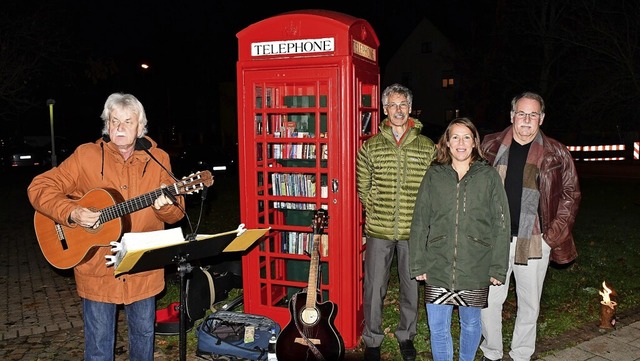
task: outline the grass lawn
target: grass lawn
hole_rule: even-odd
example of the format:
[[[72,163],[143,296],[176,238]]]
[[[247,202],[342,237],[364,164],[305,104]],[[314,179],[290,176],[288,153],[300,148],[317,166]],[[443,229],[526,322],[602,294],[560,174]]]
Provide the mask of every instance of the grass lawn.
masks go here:
[[[584,178],[581,183],[583,197],[574,232],[579,255],[577,260],[570,265],[549,267],[541,302],[542,308],[538,324],[538,336],[539,342],[559,337],[564,333],[585,325],[598,326],[602,285],[603,280],[617,292],[618,312],[640,311],[640,234],[640,182],[616,179]],[[239,220],[237,188],[232,179],[217,181],[209,192],[199,233],[210,233],[224,231],[237,227]],[[384,360],[401,360],[393,332],[398,319],[398,285],[394,270],[386,302],[384,322],[388,335],[382,346]],[[424,307],[420,307],[420,316],[415,344],[421,361],[430,359],[429,336]],[[516,299],[512,288],[504,310],[504,343],[509,346],[516,310]],[[167,291],[158,302],[158,307],[163,307],[179,298],[176,284],[169,281]],[[193,224],[197,223],[197,216],[200,209],[199,198],[194,197],[189,205],[189,212]],[[188,336],[189,353],[195,352],[196,343],[195,332],[191,331]],[[164,337],[162,343],[167,347],[176,347],[177,337]],[[453,329],[456,340],[458,331],[455,316]],[[238,294],[240,290],[235,290],[231,295]]]

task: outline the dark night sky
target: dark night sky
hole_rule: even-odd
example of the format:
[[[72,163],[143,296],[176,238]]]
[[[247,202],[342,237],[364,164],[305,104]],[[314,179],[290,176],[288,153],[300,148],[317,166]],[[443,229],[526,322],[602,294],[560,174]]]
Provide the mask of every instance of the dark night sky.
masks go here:
[[[497,122],[512,96],[523,88],[542,92],[558,123],[545,122],[545,129],[563,135],[578,133],[594,138],[605,124],[608,134],[628,130],[637,131],[638,119],[627,115],[638,114],[636,68],[627,66],[629,59],[637,59],[637,38],[615,35],[631,28],[630,34],[637,34],[637,15],[640,9],[635,2],[623,2],[610,8],[603,2],[501,2],[497,0],[408,0],[401,2],[386,0],[338,0],[308,1],[275,0],[252,3],[236,1],[194,0],[181,2],[165,0],[91,0],[8,0],[3,3],[0,18],[12,25],[23,25],[29,31],[26,38],[42,51],[37,68],[17,83],[26,85],[28,96],[34,105],[29,111],[13,112],[9,121],[25,131],[49,134],[47,99],[55,99],[56,135],[81,136],[83,142],[94,140],[101,130],[100,113],[108,94],[119,91],[135,94],[147,110],[152,137],[174,124],[186,131],[220,134],[220,127],[233,120],[236,104],[231,88],[236,83],[237,33],[254,23],[285,12],[303,9],[324,9],[342,12],[369,21],[380,40],[379,57],[382,76],[387,61],[425,15],[457,46],[458,52],[452,62],[459,79],[456,97],[463,112],[477,119]],[[562,4],[564,9],[557,28],[535,27],[553,15],[553,4]],[[600,27],[611,30],[611,36],[599,41]],[[629,10],[627,18],[609,10]],[[597,12],[598,16],[581,17],[586,10]],[[152,67],[145,72],[139,67],[143,61]],[[33,49],[14,45],[16,52]],[[49,26],[38,26],[39,20]],[[612,44],[623,44],[612,50]]]
[[[79,35],[91,47],[91,51],[126,58],[133,62],[144,59],[150,61],[172,61],[176,64],[189,63],[189,58],[211,56],[213,60],[220,61],[225,67],[233,66],[237,56],[237,42],[236,33],[253,23],[281,13],[300,9],[317,8],[339,11],[365,19],[371,23],[381,41],[388,39],[396,40],[410,31],[424,13],[430,10],[438,12],[438,20],[448,10],[431,5],[438,1],[407,1],[398,6],[388,1],[336,0],[320,1],[267,1],[249,5],[245,2],[222,2],[206,0],[179,2],[162,0],[158,1],[85,2],[78,5],[78,14],[72,26],[74,33]],[[229,72],[222,67],[219,72],[223,76],[228,76]],[[381,51],[385,49],[384,42]]]
[[[101,67],[100,72],[110,73],[107,79],[82,88],[54,82],[42,97],[55,99],[56,134],[78,133],[85,142],[99,135],[100,125],[99,115],[106,98],[112,92],[121,91],[135,94],[146,107],[152,132],[172,124],[187,124],[192,118],[214,122],[212,131],[216,131],[215,121],[219,114],[218,83],[234,83],[236,78],[237,42],[236,33],[254,23],[284,12],[302,9],[323,9],[337,11],[367,20],[373,27],[380,41],[380,61],[381,67],[425,14],[429,14],[432,21],[444,23],[453,15],[457,1],[447,2],[447,6],[436,0],[411,0],[401,3],[382,0],[268,1],[250,5],[246,2],[199,0],[180,2],[166,0],[114,1],[93,1],[51,0],[47,5],[55,9],[58,24],[62,24],[75,53],[80,62],[69,70],[81,73],[96,67],[87,66],[86,60],[90,59]],[[49,134],[47,123],[37,122],[42,125],[40,133]],[[38,119],[44,117],[46,109],[36,109]],[[144,61],[152,67],[145,72],[139,67]],[[31,0],[36,3],[44,0]]]
[[[92,46],[92,51],[101,51],[105,54],[121,55],[133,60],[147,58],[170,58],[185,61],[189,58],[211,55],[224,63],[233,66],[237,56],[237,42],[236,33],[253,23],[281,13],[295,10],[317,8],[337,11],[365,19],[371,23],[381,41],[381,55],[384,59],[385,49],[394,50],[393,43],[404,38],[425,15],[437,23],[445,23],[447,19],[458,18],[456,29],[466,22],[460,12],[468,7],[456,5],[467,1],[410,0],[400,3],[384,0],[371,1],[359,0],[292,1],[288,0],[265,1],[250,5],[243,1],[222,2],[207,0],[197,0],[182,2],[163,0],[121,1],[112,2],[94,1],[78,4],[78,15],[71,26],[77,34]]]
[[[62,13],[68,19],[64,21],[81,56],[95,60],[114,59],[120,79],[101,89],[97,87],[82,92],[87,101],[74,105],[75,117],[88,118],[100,113],[105,97],[113,91],[131,92],[139,97],[147,109],[150,120],[167,117],[172,118],[171,123],[183,115],[190,117],[211,117],[215,115],[204,111],[192,112],[190,101],[207,92],[211,101],[217,101],[217,83],[222,82],[234,82],[237,56],[237,32],[256,22],[281,13],[301,9],[317,8],[337,11],[365,19],[371,23],[381,42],[380,55],[381,63],[390,56],[394,49],[422,17],[437,1],[408,1],[399,6],[388,1],[334,1],[269,1],[250,5],[245,2],[223,2],[204,0],[180,2],[164,0],[154,1],[149,0],[131,1],[110,1],[70,2]],[[72,110],[64,107],[68,89],[61,88],[52,90],[51,96],[59,100],[55,110],[63,117]],[[90,134],[98,125],[90,126],[81,122],[81,134]],[[152,67],[143,74],[139,65],[144,61]],[[445,10],[439,9],[437,18],[441,19]],[[69,127],[61,120],[60,127]]]

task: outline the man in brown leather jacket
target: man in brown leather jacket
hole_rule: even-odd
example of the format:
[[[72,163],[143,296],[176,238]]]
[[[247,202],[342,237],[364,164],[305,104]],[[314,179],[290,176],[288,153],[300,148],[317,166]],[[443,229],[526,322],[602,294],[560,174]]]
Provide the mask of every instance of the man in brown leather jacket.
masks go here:
[[[572,233],[581,197],[577,173],[571,155],[565,146],[556,140],[545,136],[540,129],[545,117],[544,101],[540,95],[530,92],[526,92],[513,98],[511,105],[511,125],[502,132],[486,135],[481,146],[486,157],[498,171],[504,182],[510,209],[512,238],[507,278],[504,285],[490,287],[488,307],[482,310],[482,326],[484,339],[480,347],[484,355],[482,360],[501,360],[503,353],[502,322],[502,306],[507,296],[511,274],[515,277],[518,304],[510,354],[513,361],[529,361],[534,352],[541,295],[549,260],[561,264],[569,263],[578,257]]]

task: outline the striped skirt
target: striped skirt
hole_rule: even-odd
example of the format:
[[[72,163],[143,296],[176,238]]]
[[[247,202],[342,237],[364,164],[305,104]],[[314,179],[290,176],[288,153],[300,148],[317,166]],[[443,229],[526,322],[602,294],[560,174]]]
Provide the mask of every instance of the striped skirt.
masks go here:
[[[426,283],[424,293],[425,299],[425,303],[473,307],[478,307],[483,308],[487,307],[487,303],[489,288],[489,286],[481,289],[471,290],[449,290],[442,287],[438,287],[427,284]]]

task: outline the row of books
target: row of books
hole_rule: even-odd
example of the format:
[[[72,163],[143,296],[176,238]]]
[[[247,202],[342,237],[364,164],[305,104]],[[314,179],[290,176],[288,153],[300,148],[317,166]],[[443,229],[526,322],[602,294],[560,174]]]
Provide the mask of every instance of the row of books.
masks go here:
[[[304,197],[316,197],[317,185],[316,176],[313,174],[289,173],[271,173],[272,189],[272,195],[277,196]],[[309,208],[310,203],[292,202],[274,202],[274,207],[281,209],[305,209],[312,210],[316,208]],[[328,187],[325,183],[320,185],[320,194],[321,198],[328,198]]]
[[[282,232],[282,253],[305,255],[303,254],[310,254],[312,247],[314,233],[298,232]],[[328,257],[328,234],[322,234],[320,240],[319,250],[322,257]]]
[[[265,87],[264,92],[262,86],[257,86],[255,90],[255,108],[260,110],[263,106],[267,108],[275,107],[312,108],[316,106],[316,95],[285,95],[281,98],[280,96],[281,90],[280,88]],[[327,107],[327,95],[322,93],[319,97],[319,103],[320,107]],[[315,92],[315,86],[307,86],[305,90],[301,86],[296,93],[304,92],[311,93]],[[280,103],[281,99],[283,104]]]
[[[273,159],[316,159],[316,145],[312,143],[277,143],[273,145]],[[321,159],[327,159],[328,157],[327,144],[322,144]]]
[[[316,176],[313,174],[289,173],[271,173],[272,181],[273,196],[313,197],[316,197]]]
[[[277,201],[273,203],[273,208],[277,209],[298,210],[315,210],[316,208],[315,203],[292,202]]]

